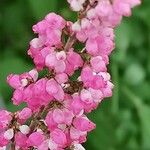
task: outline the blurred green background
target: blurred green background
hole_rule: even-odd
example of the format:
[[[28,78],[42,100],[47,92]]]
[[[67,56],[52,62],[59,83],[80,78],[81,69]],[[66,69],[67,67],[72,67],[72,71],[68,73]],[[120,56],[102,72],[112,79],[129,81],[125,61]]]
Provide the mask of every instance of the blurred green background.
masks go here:
[[[114,93],[112,98],[104,101],[99,108],[89,116],[97,125],[97,129],[88,136],[88,141],[85,146],[87,150],[150,150],[150,0],[143,0],[143,4],[133,10],[133,16],[129,18],[124,18],[123,22],[116,30],[116,48],[112,55],[110,63],[110,71],[112,75],[112,79],[115,85]],[[48,12],[53,11],[63,15],[67,19],[74,20],[76,15],[69,10],[66,0],[0,0],[0,100],[0,106],[3,106],[13,111],[18,109],[11,104],[11,97],[12,91],[6,82],[6,76],[10,73],[21,73],[33,68],[32,60],[27,55],[28,43],[35,36],[31,29],[33,24],[42,19]]]

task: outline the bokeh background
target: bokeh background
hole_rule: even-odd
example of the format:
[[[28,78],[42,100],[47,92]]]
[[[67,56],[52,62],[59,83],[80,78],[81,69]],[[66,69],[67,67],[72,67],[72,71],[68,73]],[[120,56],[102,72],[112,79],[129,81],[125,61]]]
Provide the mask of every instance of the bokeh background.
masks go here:
[[[150,0],[143,0],[143,4],[133,10],[133,16],[129,18],[125,18],[121,25],[116,30],[116,48],[112,55],[109,67],[115,87],[113,97],[110,99],[103,101],[100,107],[89,116],[97,125],[97,129],[88,136],[88,142],[85,144],[86,150],[150,150]],[[69,10],[66,0],[0,0],[0,100],[0,107],[5,107],[13,112],[21,107],[14,107],[11,102],[12,89],[6,84],[6,76],[11,73],[21,73],[29,70],[33,68],[32,60],[27,55],[28,43],[35,36],[31,29],[33,24],[42,19],[48,12],[53,11],[63,15],[67,19],[74,20],[76,15]]]

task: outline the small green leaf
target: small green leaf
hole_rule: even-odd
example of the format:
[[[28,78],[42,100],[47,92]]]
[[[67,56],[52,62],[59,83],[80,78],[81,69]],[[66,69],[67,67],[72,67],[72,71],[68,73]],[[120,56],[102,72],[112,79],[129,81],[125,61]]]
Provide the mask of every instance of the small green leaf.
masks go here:
[[[22,110],[25,106],[26,108],[26,104],[23,103],[18,106],[12,104],[14,103],[11,102],[7,104],[7,109],[12,112],[17,112],[15,111]]]

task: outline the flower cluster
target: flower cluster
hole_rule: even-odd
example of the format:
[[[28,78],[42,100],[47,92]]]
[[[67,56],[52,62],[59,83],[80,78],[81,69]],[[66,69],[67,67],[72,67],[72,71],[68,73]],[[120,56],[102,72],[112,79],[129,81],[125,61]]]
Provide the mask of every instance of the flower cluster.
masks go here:
[[[114,40],[114,29],[120,22],[123,16],[131,16],[131,8],[136,5],[140,4],[140,0],[68,0],[68,2],[73,11],[76,11],[80,14],[78,20],[74,23],[67,21],[60,16],[54,13],[49,14],[40,22],[33,26],[33,31],[39,36],[31,41],[28,53],[33,60],[35,67],[33,70],[20,75],[12,74],[8,76],[7,80],[10,86],[15,89],[12,99],[14,105],[19,105],[22,103],[26,103],[26,108],[15,113],[13,113],[3,110],[0,111],[0,149],[5,149],[10,146],[12,150],[26,150],[30,149],[47,150],[85,150],[81,144],[85,142],[87,137],[88,132],[92,131],[95,127],[94,123],[88,119],[86,115],[95,109],[101,102],[104,98],[112,96],[112,92],[113,86],[110,75],[107,71],[107,66],[109,63],[109,56],[115,47]],[[82,43],[80,48],[75,48],[77,43]],[[44,72],[44,75],[39,75],[39,72]]]

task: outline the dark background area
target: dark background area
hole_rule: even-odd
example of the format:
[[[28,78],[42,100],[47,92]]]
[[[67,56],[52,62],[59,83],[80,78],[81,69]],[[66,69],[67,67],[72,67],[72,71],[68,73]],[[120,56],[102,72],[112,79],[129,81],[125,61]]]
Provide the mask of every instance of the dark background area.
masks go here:
[[[122,23],[116,30],[116,48],[111,57],[109,68],[113,82],[115,85],[113,96],[111,99],[105,100],[102,103],[100,107],[89,116],[97,125],[97,127],[95,131],[89,134],[87,143],[85,144],[86,150],[150,150],[150,0],[143,0],[142,5],[134,9],[132,17],[124,19]],[[32,31],[32,25],[40,20],[49,12],[53,11],[62,15],[69,20],[74,20],[76,15],[76,14],[70,11],[66,0],[0,0],[0,100],[0,107],[5,107],[12,111],[16,110],[20,108],[14,107],[11,102],[12,89],[7,85],[6,80],[7,75],[11,73],[21,73],[29,70],[33,68],[32,60],[27,55],[28,44],[30,40],[36,36]]]

